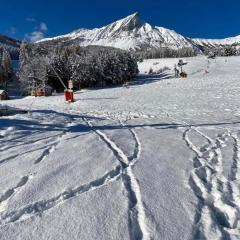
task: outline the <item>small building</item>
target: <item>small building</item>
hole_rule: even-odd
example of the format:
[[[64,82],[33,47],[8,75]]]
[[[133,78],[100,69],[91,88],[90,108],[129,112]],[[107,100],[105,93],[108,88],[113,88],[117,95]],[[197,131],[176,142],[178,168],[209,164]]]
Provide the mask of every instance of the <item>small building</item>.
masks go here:
[[[5,90],[1,90],[0,88],[0,100],[9,100],[9,98],[8,94]]]
[[[31,89],[31,96],[39,97],[42,96],[51,96],[53,91],[53,89],[49,86],[47,85],[43,87],[40,86],[35,88],[36,89]]]
[[[48,96],[52,95],[53,90],[50,86],[46,84],[46,80],[44,79],[40,79],[33,76],[29,76],[30,82],[30,84],[28,88],[28,93],[32,96],[38,97],[43,96]]]

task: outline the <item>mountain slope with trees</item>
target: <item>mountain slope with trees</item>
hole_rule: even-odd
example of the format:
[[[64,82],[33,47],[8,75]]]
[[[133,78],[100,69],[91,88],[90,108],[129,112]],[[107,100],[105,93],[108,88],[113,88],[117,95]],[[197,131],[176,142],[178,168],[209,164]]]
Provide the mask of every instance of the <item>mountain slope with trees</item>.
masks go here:
[[[21,43],[21,41],[11,38],[7,36],[3,35],[0,34],[0,58],[1,58],[3,51],[3,49],[5,49],[9,52],[11,57],[13,60],[17,60],[19,57],[19,51]]]

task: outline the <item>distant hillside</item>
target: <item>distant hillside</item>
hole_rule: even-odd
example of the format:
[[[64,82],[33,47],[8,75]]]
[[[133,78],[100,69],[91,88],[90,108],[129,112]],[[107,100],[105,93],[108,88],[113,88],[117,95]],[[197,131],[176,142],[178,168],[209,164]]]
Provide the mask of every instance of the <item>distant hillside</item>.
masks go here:
[[[19,51],[21,43],[21,41],[14,39],[4,35],[0,35],[0,54],[1,56],[2,49],[5,48],[9,51],[12,58],[12,59],[17,60],[19,57]]]

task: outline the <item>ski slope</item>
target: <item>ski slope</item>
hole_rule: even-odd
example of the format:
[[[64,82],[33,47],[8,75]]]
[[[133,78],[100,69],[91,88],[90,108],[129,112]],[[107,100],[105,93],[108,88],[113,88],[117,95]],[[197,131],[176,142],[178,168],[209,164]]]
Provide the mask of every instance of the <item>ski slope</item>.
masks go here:
[[[209,62],[205,57],[185,58],[188,63],[185,68],[188,75],[188,79],[174,79],[173,68],[178,59],[161,59],[145,60],[139,64],[140,74],[127,88],[120,87],[80,91],[76,93],[76,103],[65,104],[62,95],[38,98],[28,97],[1,102],[10,106],[29,110],[29,114],[0,117],[0,240],[51,239],[79,239],[83,240],[104,239],[145,239],[177,240],[194,239],[240,239],[240,130],[239,92],[240,88],[240,57],[218,58]],[[160,74],[146,75],[151,67],[155,72],[164,67],[171,69]]]

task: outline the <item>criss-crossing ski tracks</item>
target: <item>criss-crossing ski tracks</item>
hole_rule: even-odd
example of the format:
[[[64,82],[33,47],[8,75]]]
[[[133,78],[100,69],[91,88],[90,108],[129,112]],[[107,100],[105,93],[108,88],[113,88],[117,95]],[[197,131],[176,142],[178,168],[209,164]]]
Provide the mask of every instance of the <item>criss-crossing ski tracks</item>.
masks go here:
[[[176,128],[183,132],[183,139],[190,150],[194,152],[195,156],[193,160],[193,164],[194,168],[190,175],[189,184],[195,194],[199,198],[198,208],[196,212],[192,238],[195,239],[230,239],[234,238],[238,239],[240,235],[240,139],[238,136],[238,132],[236,129],[231,131],[231,123],[229,125],[230,129],[224,129],[225,132],[217,135],[214,140],[197,127],[175,117],[161,106],[162,112],[166,114],[167,117],[175,122]],[[229,175],[226,177],[223,170],[223,158],[222,149],[226,146],[228,138],[232,138],[233,142],[233,152],[231,168]],[[203,146],[196,146],[190,138],[190,133],[194,133],[205,140],[207,144]],[[159,117],[153,115],[153,118],[159,119]],[[215,127],[215,131],[217,129],[223,129]],[[207,123],[205,127],[207,128]]]
[[[57,147],[62,141],[65,135],[67,135],[67,129],[74,124],[72,119],[66,123],[66,125],[61,128],[61,132],[56,134],[50,134],[50,136],[41,137],[41,133],[47,130],[42,127],[41,130],[33,131],[31,135],[37,138],[34,140],[28,137],[28,135],[24,133],[23,136],[18,137],[14,137],[9,140],[13,144],[9,147],[3,146],[0,151],[8,151],[14,149],[19,147],[20,146],[25,147],[26,150],[30,146],[36,144],[35,148],[19,153],[10,156],[6,158],[0,160],[0,166],[10,161],[12,161],[21,156],[21,157],[28,154],[42,150],[42,152],[38,158],[34,160],[34,164],[38,164],[49,156],[53,152],[57,149]],[[33,179],[37,172],[32,173],[28,171],[28,174],[22,177],[16,185],[16,186],[8,189],[4,192],[0,194],[0,222],[1,224],[9,222],[13,222],[20,218],[21,215],[24,215],[24,211],[18,210],[13,212],[20,217],[14,217],[7,221],[3,221],[8,217],[5,217],[14,213],[8,213],[5,212],[7,208],[9,200],[14,197],[23,187]],[[48,143],[42,146],[47,140]],[[55,128],[51,130],[54,132]],[[29,208],[28,210],[30,213],[31,211]],[[39,137],[34,135],[39,135]]]
[[[135,148],[132,156],[128,157],[126,156],[119,146],[117,146],[115,142],[110,139],[106,134],[99,130],[95,129],[91,122],[86,119],[83,120],[96,132],[100,139],[104,141],[112,151],[118,160],[120,164],[121,170],[120,172],[122,181],[127,192],[129,209],[129,231],[131,239],[141,239],[145,240],[150,239],[150,235],[146,221],[147,220],[143,203],[139,184],[133,173],[133,167],[135,163],[139,160],[141,152],[141,144],[135,131],[129,129],[132,135],[135,142]],[[122,127],[125,125],[120,121],[119,121]]]
[[[58,149],[58,145],[66,141],[79,136],[77,133],[72,137],[67,138],[68,131],[73,126],[84,123],[87,127],[88,131],[97,134],[99,138],[113,153],[119,164],[114,168],[103,175],[87,183],[65,190],[50,198],[33,202],[13,210],[7,208],[8,202],[27,184],[29,184],[34,175],[30,173],[21,178],[16,185],[8,189],[0,195],[0,226],[19,221],[24,221],[29,218],[42,215],[45,212],[71,199],[81,195],[98,189],[117,181],[121,181],[126,192],[128,204],[128,222],[130,239],[151,239],[151,233],[148,219],[142,198],[141,193],[140,185],[133,172],[133,168],[140,158],[141,154],[141,143],[137,133],[132,126],[127,122],[137,118],[160,119],[158,115],[139,113],[135,113],[118,115],[107,113],[97,113],[88,117],[83,117],[81,115],[67,124],[62,132],[51,136],[48,145],[33,150],[43,150],[39,157],[32,163],[36,165],[47,159],[52,153]],[[193,238],[206,238],[211,236],[215,239],[227,238],[230,236],[239,236],[240,194],[239,189],[240,167],[240,141],[237,130],[226,130],[215,138],[210,137],[197,127],[192,126],[184,121],[179,121],[175,119],[168,113],[165,114],[177,123],[175,128],[183,132],[183,139],[189,149],[195,153],[193,161],[194,168],[191,173],[189,181],[190,186],[199,200],[195,217],[193,233]],[[95,125],[93,119],[101,119],[111,121],[115,123],[118,122],[116,129],[125,131],[128,130],[135,145],[130,156],[124,153],[123,148],[107,134],[103,126],[99,127]],[[227,143],[228,138],[231,138],[233,143],[233,152],[232,163],[228,178],[223,174],[223,155],[222,150]],[[199,137],[204,139],[206,144],[202,146],[197,146],[191,138],[194,134]],[[6,163],[18,157],[14,155],[1,160],[1,164]],[[25,144],[32,144],[39,143],[40,139],[30,140]],[[31,153],[31,149],[22,154]],[[18,147],[13,145],[8,150]],[[15,142],[20,145],[25,143]],[[154,124],[151,128],[155,128]],[[125,119],[125,121],[119,119]]]
[[[240,210],[240,195],[239,188],[240,184],[239,180],[239,149],[240,145],[237,133],[227,130],[223,133],[217,135],[216,139],[211,138],[198,129],[194,129],[189,128],[183,132],[183,138],[190,150],[191,150],[196,154],[193,160],[194,168],[191,173],[189,183],[195,194],[199,199],[199,205],[197,210],[193,232],[193,237],[198,239],[207,238],[210,236],[214,239],[227,239],[232,236],[239,236],[240,232],[239,218]],[[228,177],[225,176],[223,170],[223,157],[222,150],[226,145],[228,138],[232,138],[235,142],[233,147],[234,153],[232,160],[232,166]],[[207,141],[207,145],[200,147],[194,144],[190,137],[194,130],[196,135],[197,133]]]
[[[0,225],[4,225],[18,221],[22,221],[33,216],[38,216],[69,199],[76,197],[84,193],[98,189],[114,181],[121,179],[128,198],[129,228],[129,234],[131,239],[142,239],[146,240],[151,239],[150,236],[147,224],[145,210],[141,195],[140,187],[138,182],[133,173],[133,168],[137,161],[139,160],[141,152],[141,144],[135,131],[131,129],[128,129],[130,132],[135,143],[135,147],[131,156],[126,156],[122,149],[102,131],[95,128],[89,118],[82,118],[88,127],[100,137],[101,141],[103,141],[113,153],[116,158],[119,162],[119,165],[102,176],[86,184],[81,185],[75,188],[67,190],[49,199],[37,201],[21,207],[18,209],[11,211],[6,211],[7,207],[6,208],[7,203],[25,184],[29,182],[29,179],[33,178],[32,173],[27,176],[23,177],[18,184],[1,195],[0,202]],[[43,151],[39,158],[34,161],[34,164],[39,164],[58,148],[57,147],[61,142],[63,138],[67,133],[67,131],[63,131],[62,133],[55,136],[54,141],[43,149]],[[119,121],[120,126],[124,129],[126,129],[123,122]],[[79,124],[71,122],[67,125]],[[14,158],[4,159],[6,161]]]
[[[180,121],[164,110],[163,111],[167,116],[167,117],[173,120],[177,129],[183,132],[183,139],[190,150],[194,152],[196,156],[194,157],[193,162],[194,168],[190,175],[189,184],[195,194],[199,200],[198,206],[196,212],[192,235],[193,239],[208,239],[210,235],[214,239],[231,239],[240,236],[240,160],[240,141],[237,130],[224,129],[226,131],[217,135],[216,138],[211,138],[198,127],[193,126],[185,121]],[[226,145],[230,137],[232,139],[233,145],[229,143],[233,149],[232,162],[228,176],[224,176],[223,165],[224,158],[223,155],[222,150]],[[126,122],[127,121],[137,117],[138,118],[143,117],[151,119],[160,119],[157,115],[149,114],[147,115],[138,113],[136,114],[128,115]],[[191,134],[195,134],[198,138],[202,138],[207,144],[200,146],[196,145],[191,139]],[[216,127],[215,130],[224,130],[220,127]],[[229,128],[231,129],[231,125],[229,123]],[[207,124],[204,128],[208,128]],[[101,136],[101,132],[97,133]],[[153,125],[151,128],[155,128]],[[134,131],[132,133],[134,137]]]

